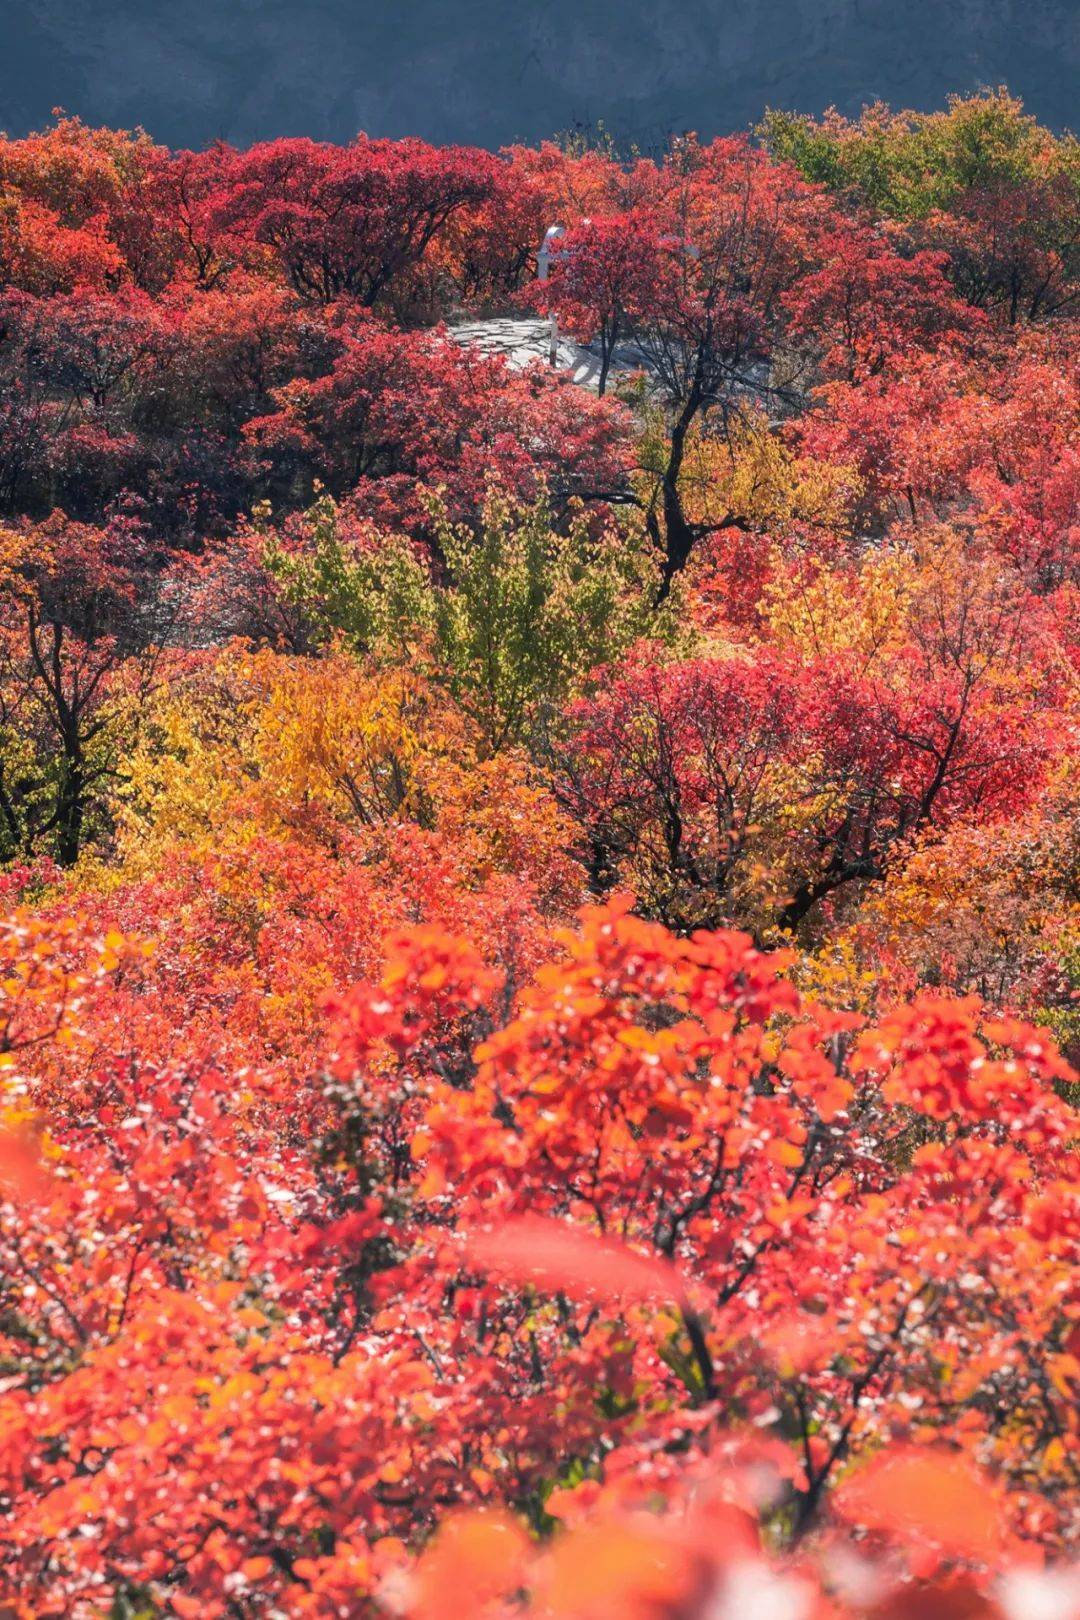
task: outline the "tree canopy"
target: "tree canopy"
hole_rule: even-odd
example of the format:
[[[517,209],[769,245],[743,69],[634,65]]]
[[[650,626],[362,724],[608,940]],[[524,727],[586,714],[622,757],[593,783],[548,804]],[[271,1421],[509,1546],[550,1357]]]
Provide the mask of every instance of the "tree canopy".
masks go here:
[[[67,118],[0,151],[0,1617],[45,1620],[1066,1620],[1080,1614],[1080,1120],[1080,568],[1080,215],[1076,150],[997,91],[924,115],[870,107],[859,121],[769,114],[755,138],[677,141],[656,160],[577,140],[492,153],[362,137],[344,147],[295,139],[187,153]],[[462,343],[456,322],[536,313],[598,351],[598,390]],[[562,226],[544,282],[535,261],[549,225]]]

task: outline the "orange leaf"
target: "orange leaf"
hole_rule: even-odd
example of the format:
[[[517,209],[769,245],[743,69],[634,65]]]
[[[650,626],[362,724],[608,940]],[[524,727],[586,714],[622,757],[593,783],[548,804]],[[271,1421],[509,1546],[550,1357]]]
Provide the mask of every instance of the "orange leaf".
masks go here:
[[[274,1566],[272,1560],[265,1556],[257,1556],[247,1560],[241,1564],[241,1574],[250,1582],[260,1581],[271,1572]]]
[[[867,1528],[931,1543],[946,1554],[988,1562],[1000,1555],[1005,1535],[999,1504],[990,1483],[961,1456],[907,1447],[887,1451],[838,1489],[833,1501],[839,1513]]]
[[[527,1538],[517,1524],[504,1514],[480,1510],[449,1517],[419,1563],[416,1614],[419,1620],[458,1620],[466,1606],[475,1613],[487,1603],[515,1585],[529,1549]]]

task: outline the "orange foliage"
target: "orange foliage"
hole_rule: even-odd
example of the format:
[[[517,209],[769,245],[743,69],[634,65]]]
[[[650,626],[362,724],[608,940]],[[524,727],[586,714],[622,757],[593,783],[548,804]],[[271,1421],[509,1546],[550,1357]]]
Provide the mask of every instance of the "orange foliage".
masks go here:
[[[297,139],[184,154],[65,118],[0,152],[0,1612],[34,1620],[1076,1620],[1080,1465],[1080,1195],[1076,1173],[1080,968],[1076,825],[1078,405],[1073,270],[1048,256],[1024,209],[975,192],[905,227],[858,212],[749,140],[679,141],[655,162],[574,141],[494,154],[361,137],[344,148]],[[456,344],[441,317],[527,303],[543,230],[567,226],[541,302],[608,361],[630,340],[646,372],[611,401]],[[1019,273],[1051,268],[1003,317],[1001,244]],[[1064,167],[1029,214],[1058,232],[1069,191]],[[476,721],[478,689],[514,712],[505,735]],[[877,108],[858,138],[915,139]],[[852,129],[833,118],[814,130],[851,158]],[[507,534],[483,527],[507,491]]]

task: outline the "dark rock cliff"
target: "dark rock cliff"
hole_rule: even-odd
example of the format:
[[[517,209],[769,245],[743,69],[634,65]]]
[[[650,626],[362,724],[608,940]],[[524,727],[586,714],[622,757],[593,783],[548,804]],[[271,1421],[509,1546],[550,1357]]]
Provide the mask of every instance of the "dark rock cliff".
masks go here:
[[[603,119],[615,135],[652,147],[673,130],[693,128],[704,136],[746,127],[769,105],[819,112],[832,102],[850,114],[874,97],[924,109],[943,104],[946,94],[1006,82],[1042,120],[1057,128],[1080,125],[1080,0],[534,0],[83,0],[5,0],[0,31],[0,126],[15,134],[42,124],[56,104],[91,121],[124,126],[141,123],[164,142],[195,145],[219,136],[240,142],[290,132],[344,140],[357,131],[497,145]]]

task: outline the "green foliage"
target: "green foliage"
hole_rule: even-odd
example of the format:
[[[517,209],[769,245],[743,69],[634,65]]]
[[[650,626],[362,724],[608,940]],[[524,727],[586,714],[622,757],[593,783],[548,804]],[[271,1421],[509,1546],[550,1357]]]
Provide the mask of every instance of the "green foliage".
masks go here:
[[[945,113],[893,113],[881,103],[868,107],[858,121],[849,121],[832,111],[821,120],[782,111],[769,111],[759,131],[771,153],[792,163],[805,177],[870,208],[874,213],[899,220],[920,220],[936,210],[951,208],[962,195],[976,191],[1003,193],[1035,183],[1058,180],[1075,187],[1080,197],[1080,143],[1071,135],[1056,138],[1023,111],[1022,103],[1001,89],[970,97],[952,97]]]
[[[1075,1065],[1080,1053],[1080,943],[1065,949],[1058,964],[1062,984],[1054,1004],[1042,1008],[1036,1013],[1034,1021],[1049,1030],[1068,1061]],[[1056,1088],[1061,1096],[1075,1107],[1080,1109],[1080,1082],[1058,1081]]]
[[[422,662],[479,724],[491,752],[528,739],[553,709],[579,690],[591,669],[618,658],[636,640],[684,643],[677,595],[657,607],[659,570],[643,532],[612,524],[597,532],[595,518],[579,510],[560,533],[545,499],[523,506],[493,486],[474,525],[451,522],[438,496],[429,498],[436,567],[424,564],[412,543],[400,536],[383,537],[377,547],[361,551],[343,541],[335,503],[324,497],[310,513],[311,548],[299,555],[272,544],[265,555],[269,569],[326,640],[338,636],[352,651],[386,661]]]
[[[558,131],[552,138],[552,144],[572,160],[579,160],[597,155],[615,166],[640,156],[637,144],[632,142],[624,151],[601,119],[592,124],[577,123],[569,128]]]
[[[774,157],[792,164],[806,179],[836,193],[854,193],[877,211],[885,211],[889,190],[889,167],[882,126],[870,127],[868,112],[857,126],[829,113],[821,123],[807,115],[779,109],[769,109],[758,129],[759,136]]]
[[[306,512],[304,526],[308,542],[301,553],[285,547],[277,537],[269,538],[263,554],[264,563],[294,605],[301,607],[311,622],[317,639],[328,640],[338,636],[356,653],[373,653],[385,660],[411,655],[430,622],[431,593],[429,576],[410,541],[395,535],[365,549],[347,543],[341,535],[337,502],[325,493]]]

